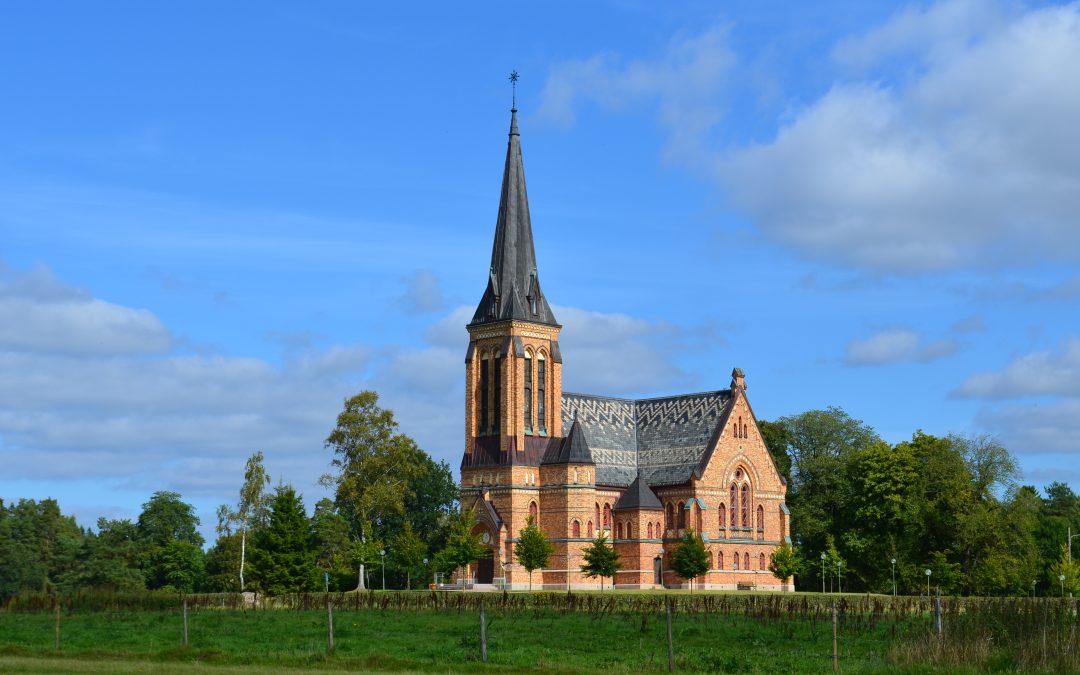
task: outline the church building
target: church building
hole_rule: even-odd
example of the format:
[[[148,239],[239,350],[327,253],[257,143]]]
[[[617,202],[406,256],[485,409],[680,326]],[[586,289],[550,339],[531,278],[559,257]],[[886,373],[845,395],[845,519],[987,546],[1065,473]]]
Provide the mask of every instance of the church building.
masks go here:
[[[465,445],[461,468],[461,504],[477,513],[476,531],[493,555],[476,563],[470,572],[478,584],[497,584],[516,589],[527,588],[530,574],[515,561],[513,547],[530,514],[556,550],[545,569],[533,572],[534,589],[598,588],[601,580],[585,578],[581,571],[584,550],[602,533],[618,552],[622,566],[614,581],[617,588],[683,587],[688,584],[670,569],[670,555],[688,527],[701,534],[710,554],[710,570],[693,584],[698,588],[792,590],[793,585],[777,580],[767,569],[771,553],[789,538],[789,516],[785,501],[786,487],[759,432],[748,398],[744,371],[735,367],[728,389],[638,400],[562,391],[564,357],[558,341],[561,328],[542,289],[535,253],[515,107],[512,114],[490,267],[483,295],[468,328],[469,342],[465,360]],[[567,353],[566,362],[572,369],[575,355]]]

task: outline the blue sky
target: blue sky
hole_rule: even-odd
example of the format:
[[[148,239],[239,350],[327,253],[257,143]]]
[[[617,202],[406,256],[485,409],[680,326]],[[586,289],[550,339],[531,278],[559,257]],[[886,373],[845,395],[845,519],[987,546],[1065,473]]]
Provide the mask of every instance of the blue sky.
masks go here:
[[[836,404],[896,443],[915,432],[996,435],[1017,455],[1029,483],[1080,482],[1075,453],[1080,446],[1080,162],[1080,4],[954,1],[937,3],[547,3],[540,8],[485,4],[330,3],[38,4],[5,7],[0,18],[0,459],[0,497],[56,497],[86,525],[100,516],[133,517],[153,490],[174,489],[197,505],[209,536],[216,504],[235,501],[245,458],[262,449],[270,472],[316,501],[330,457],[322,445],[345,396],[374,387],[423,447],[456,468],[462,449],[464,326],[484,289],[509,119],[509,70],[517,69],[521,131],[541,279],[563,327],[566,388],[589,393],[646,396],[726,387],[732,367],[745,368],[754,409],[764,420]]]

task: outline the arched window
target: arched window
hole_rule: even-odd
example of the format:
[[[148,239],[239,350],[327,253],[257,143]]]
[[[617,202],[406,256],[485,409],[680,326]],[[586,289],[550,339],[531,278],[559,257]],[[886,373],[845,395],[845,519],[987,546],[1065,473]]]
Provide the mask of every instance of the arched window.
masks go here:
[[[724,555],[722,551],[717,552],[716,569],[723,570],[724,568]]]
[[[484,434],[488,433],[489,419],[489,382],[490,370],[489,365],[490,361],[488,353],[484,352],[481,357],[480,366],[479,385],[479,425],[478,434]]]
[[[733,570],[739,570],[740,560],[739,555],[736,551],[733,556]]]
[[[536,502],[532,501],[529,506],[529,515],[534,518],[534,519],[538,517],[538,506]]]
[[[623,526],[621,522],[617,524],[617,538],[622,540],[623,536]]]
[[[500,429],[501,419],[501,368],[502,358],[501,351],[496,351],[494,357],[493,378],[492,376],[493,388],[493,413],[491,426],[493,433],[498,434]]]
[[[764,553],[759,553],[759,570],[766,571],[766,558]]]
[[[677,506],[677,517],[678,523],[677,525],[678,529],[685,529],[686,525],[686,511],[684,502],[679,502]]]
[[[649,539],[653,539],[653,525],[650,521],[647,526],[647,534]]]
[[[764,509],[762,505],[757,506],[757,529],[759,532],[764,530]]]
[[[724,504],[720,503],[718,506],[718,519],[719,527],[722,531],[727,525],[726,518],[726,509]]]
[[[532,362],[531,353],[526,352],[524,359],[524,429],[526,434],[532,434],[532,403],[533,391]]]
[[[738,488],[736,484],[732,482],[730,489],[731,517],[731,526],[734,527],[738,526]]]
[[[738,419],[736,426],[737,434],[735,435],[739,438],[743,438],[742,431],[743,428],[741,415]]]
[[[573,520],[571,528],[571,536],[574,538],[580,538],[581,534],[581,526],[579,521]]]
[[[658,521],[655,525],[655,534],[656,538],[660,538],[662,537],[662,533],[661,526],[659,522]]]
[[[674,511],[672,503],[668,503],[666,511],[666,528],[670,530],[670,529],[674,529],[675,524],[674,517]]]
[[[600,507],[598,503],[597,503],[595,504],[594,505],[595,519],[599,524],[601,516]]]
[[[743,553],[744,557],[743,562],[744,560],[744,564],[743,566],[745,570],[750,570],[750,564],[749,553]]]
[[[702,514],[702,510],[699,504],[695,506],[694,517],[694,525],[696,532],[700,535],[703,531]]]
[[[587,524],[587,535],[589,538],[593,538],[594,534],[593,526],[593,522],[590,520]]]
[[[546,434],[547,430],[546,419],[546,391],[545,360],[543,352],[537,352],[537,380],[536,384],[537,392],[537,426],[541,434]]]
[[[747,528],[751,527],[750,518],[750,502],[749,485],[744,483],[741,490],[741,511],[742,527]]]
[[[604,506],[603,515],[603,525],[604,529],[608,529],[611,525],[611,517],[612,513],[610,504],[606,503]]]

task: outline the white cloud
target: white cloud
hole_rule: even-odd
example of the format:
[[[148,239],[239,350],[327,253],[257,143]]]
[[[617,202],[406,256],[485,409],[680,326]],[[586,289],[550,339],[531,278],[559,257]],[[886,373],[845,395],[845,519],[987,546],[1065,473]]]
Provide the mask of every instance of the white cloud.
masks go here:
[[[1007,447],[1014,452],[1025,454],[1060,454],[1062,467],[1072,467],[1080,463],[1080,398],[1069,398],[1046,405],[993,406],[985,409],[978,415],[978,422],[999,436]]]
[[[654,61],[632,61],[625,63],[616,55],[605,54],[554,65],[544,86],[538,118],[571,125],[575,119],[575,107],[580,100],[592,101],[610,109],[617,109],[641,101],[658,101],[660,121],[670,135],[669,153],[673,157],[696,156],[701,146],[701,135],[706,133],[722,118],[722,112],[714,97],[736,60],[728,46],[728,29],[724,26],[715,26],[698,35],[679,35],[671,40],[663,56]]]
[[[0,264],[0,349],[68,354],[89,354],[160,353],[170,348],[173,339],[162,323],[149,311],[123,307],[92,297],[85,292],[65,285],[46,268],[38,267],[24,274]]]
[[[955,395],[965,397],[1006,398],[1043,395],[1080,397],[1080,338],[1070,338],[1063,343],[1057,351],[1035,352],[1019,357],[1000,371],[975,374],[969,377],[957,388]],[[1080,406],[1080,401],[1074,401],[1075,405]]]
[[[891,327],[880,331],[864,339],[854,339],[848,345],[846,351],[846,361],[848,365],[862,366],[869,365],[881,365],[904,362],[918,362],[927,363],[949,355],[956,351],[957,346],[954,341],[946,340],[927,342],[920,332],[907,328]]]

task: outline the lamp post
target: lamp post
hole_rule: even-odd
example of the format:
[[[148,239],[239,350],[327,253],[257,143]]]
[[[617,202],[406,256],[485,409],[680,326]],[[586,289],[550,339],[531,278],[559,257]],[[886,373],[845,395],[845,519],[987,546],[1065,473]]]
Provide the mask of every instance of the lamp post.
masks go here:
[[[927,582],[927,597],[930,597],[930,577],[932,573],[931,569],[927,568],[924,572],[926,576]]]
[[[380,555],[382,560],[381,564],[382,574],[382,590],[386,590],[385,583],[385,561],[386,549],[380,550]]]
[[[424,558],[423,559],[423,564],[425,568],[425,572],[429,561],[427,557],[426,557]],[[425,577],[426,579],[426,575],[424,575]]]
[[[1059,574],[1059,579],[1061,586],[1061,596],[1064,597],[1064,593],[1063,584],[1065,578],[1065,574],[1061,574],[1060,576]]]
[[[820,555],[822,570],[821,576],[822,580],[822,589],[823,595],[825,592],[825,579],[824,564],[825,566],[826,553],[822,552]]]
[[[891,562],[891,572],[892,578],[893,594],[895,598],[896,596],[895,568],[896,559],[892,557]]]
[[[1033,599],[1035,597],[1037,580],[1033,580],[1032,585],[1032,595]]]
[[[837,560],[837,592],[842,594],[842,589],[840,572],[842,561]]]

